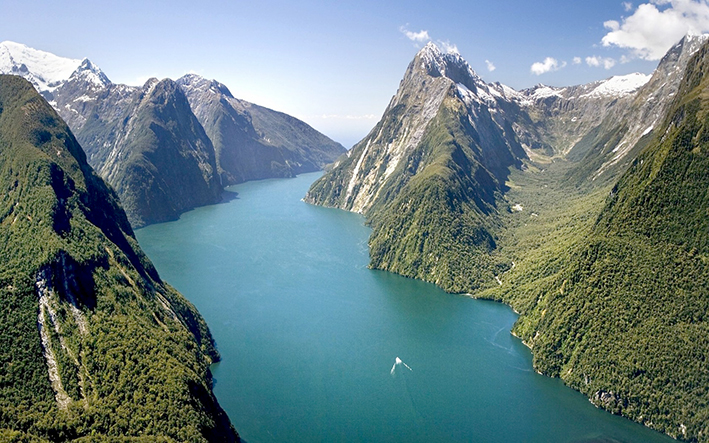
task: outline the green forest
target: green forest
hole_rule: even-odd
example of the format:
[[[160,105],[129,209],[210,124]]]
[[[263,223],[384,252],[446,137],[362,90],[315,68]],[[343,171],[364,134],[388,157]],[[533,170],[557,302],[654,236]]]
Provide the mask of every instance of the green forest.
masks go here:
[[[26,80],[11,76],[0,76],[0,186],[3,190],[0,205],[0,301],[4,305],[0,315],[0,437],[5,441],[114,441],[119,438],[132,441],[235,441],[238,437],[212,394],[209,364],[219,358],[204,320],[184,297],[161,280],[151,263],[139,248],[115,193],[88,166],[85,155],[66,125]]]

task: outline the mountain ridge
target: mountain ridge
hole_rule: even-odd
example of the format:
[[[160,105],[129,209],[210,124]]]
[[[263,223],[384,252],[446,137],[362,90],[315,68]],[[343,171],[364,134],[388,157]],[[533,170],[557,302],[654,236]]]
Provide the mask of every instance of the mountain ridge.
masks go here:
[[[0,379],[0,435],[31,441],[68,441],[83,438],[106,440],[132,437],[168,441],[238,441],[238,436],[213,395],[209,365],[220,358],[206,324],[197,311],[183,296],[164,282],[138,245],[131,227],[114,191],[90,168],[83,150],[55,110],[40,96],[29,82],[17,76],[0,75],[0,184],[6,191],[0,200],[0,249],[4,259],[0,269],[0,299],[5,307],[0,315]]]
[[[709,349],[702,337],[703,319],[709,309],[700,297],[707,293],[705,261],[700,248],[679,247],[665,238],[687,244],[689,237],[706,245],[706,217],[694,216],[673,235],[673,217],[682,218],[681,204],[692,204],[702,214],[704,187],[692,185],[692,195],[673,182],[682,178],[683,171],[695,171],[693,180],[701,183],[692,154],[679,154],[677,166],[665,162],[668,143],[704,155],[704,102],[698,106],[696,96],[704,98],[707,36],[686,37],[670,50],[651,77],[616,78],[568,88],[537,87],[518,92],[499,84],[478,83],[473,70],[449,70],[429,47],[422,49],[409,66],[392,101],[375,128],[308,191],[306,202],[364,213],[370,227],[370,267],[430,281],[448,291],[504,301],[521,314],[512,331],[532,349],[536,371],[563,379],[566,384],[586,394],[595,405],[632,419],[679,439],[707,441],[706,403],[686,379],[706,387],[708,374],[691,359]],[[662,185],[640,180],[632,189],[648,189],[624,204],[615,217],[612,202],[628,193],[620,186],[652,166],[652,174],[662,175]],[[642,218],[644,211],[654,216],[647,227],[620,233],[614,226]],[[400,134],[421,134],[411,145],[401,150]],[[666,128],[678,126],[684,117],[695,122],[669,136]],[[460,72],[473,73],[461,82],[445,77],[447,71],[460,81]],[[692,106],[676,104],[684,96],[695,97]],[[654,236],[664,239],[649,246],[643,241]],[[675,360],[684,362],[681,369],[667,363]]]
[[[194,74],[188,74],[177,80],[177,84],[183,89],[195,114],[214,144],[221,181],[226,186],[250,180],[276,177],[287,178],[302,173],[316,171],[335,161],[346,150],[342,146],[316,131],[305,123],[291,116],[234,97],[226,86],[214,80],[209,80]]]
[[[300,173],[320,170],[345,152],[344,148],[301,121],[287,115],[234,98],[224,85],[218,84],[224,101],[201,95],[212,105],[201,104],[195,89],[191,87],[189,75],[175,81],[151,79],[140,87],[113,84],[99,68],[87,59],[80,60],[66,59],[11,42],[0,43],[0,72],[14,72],[29,78],[69,125],[88,154],[89,162],[116,188],[134,227],[176,219],[182,213],[195,207],[220,202],[221,187],[249,180],[277,177],[291,177]],[[175,113],[158,112],[166,106],[173,108]],[[189,96],[185,106],[175,104],[183,103],[186,92]],[[23,63],[23,57],[34,62],[27,65]],[[14,59],[6,47],[14,48]]]

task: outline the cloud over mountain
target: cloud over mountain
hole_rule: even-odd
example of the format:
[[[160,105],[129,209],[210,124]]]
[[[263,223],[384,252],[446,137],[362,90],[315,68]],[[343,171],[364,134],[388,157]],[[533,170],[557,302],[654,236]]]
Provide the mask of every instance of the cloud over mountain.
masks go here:
[[[602,38],[602,44],[607,47],[613,46],[629,49],[635,57],[647,60],[658,60],[666,53],[669,48],[680,40],[685,34],[698,34],[709,31],[709,0],[651,0],[647,3],[640,4],[630,16],[623,18],[621,22],[614,20],[605,21],[604,26],[610,31]]]
[[[543,62],[536,62],[532,65],[530,69],[533,74],[537,75],[541,75],[545,73],[556,71],[566,66],[566,62],[560,62],[556,59],[551,57],[547,57]]]

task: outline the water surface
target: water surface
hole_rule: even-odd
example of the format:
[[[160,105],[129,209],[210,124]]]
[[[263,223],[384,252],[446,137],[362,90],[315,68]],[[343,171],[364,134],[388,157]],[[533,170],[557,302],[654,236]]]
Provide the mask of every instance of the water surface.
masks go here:
[[[300,200],[318,174],[305,174],[297,178],[252,182],[229,188],[239,196],[227,203],[200,208],[183,215],[179,221],[150,226],[136,232],[141,245],[166,279],[196,305],[210,326],[223,360],[213,367],[215,394],[245,442],[472,442],[665,442],[674,441],[639,425],[595,408],[586,398],[556,380],[534,373],[530,351],[509,333],[517,315],[506,305],[447,294],[433,285],[366,268],[368,261],[367,239],[370,232],[360,215],[309,205]]]

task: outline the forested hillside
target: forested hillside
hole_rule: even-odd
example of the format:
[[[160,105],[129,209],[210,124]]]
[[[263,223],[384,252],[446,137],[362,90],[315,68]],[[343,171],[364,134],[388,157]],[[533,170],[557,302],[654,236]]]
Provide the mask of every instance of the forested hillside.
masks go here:
[[[184,297],[160,279],[154,267],[140,249],[116,195],[88,165],[85,154],[64,122],[27,81],[15,76],[0,76],[0,214],[0,301],[3,306],[0,318],[0,438],[14,441],[67,441],[83,438],[85,442],[128,437],[145,437],[145,441],[235,441],[238,437],[212,393],[209,364],[219,358],[207,326],[195,309]]]

